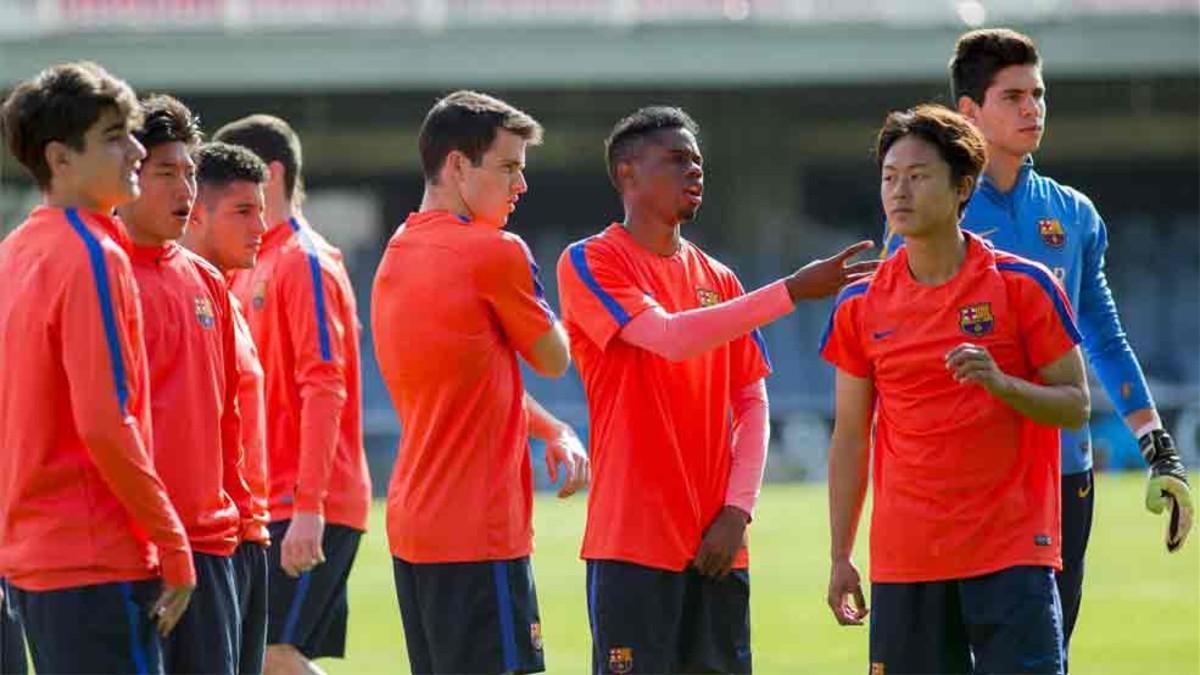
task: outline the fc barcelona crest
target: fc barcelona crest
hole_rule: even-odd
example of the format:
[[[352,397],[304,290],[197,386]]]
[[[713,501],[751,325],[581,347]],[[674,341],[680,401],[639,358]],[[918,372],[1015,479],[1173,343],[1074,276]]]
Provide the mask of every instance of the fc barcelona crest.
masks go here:
[[[205,297],[197,297],[194,301],[194,307],[196,316],[198,321],[203,328],[212,328],[215,322],[215,315],[209,298]]]
[[[543,640],[540,622],[535,622],[530,624],[530,629],[531,645],[535,651],[541,651],[543,648]]]
[[[615,647],[608,650],[608,666],[609,672],[618,675],[623,675],[632,671],[633,667],[633,649],[628,647]]]
[[[718,304],[720,300],[719,296],[715,291],[702,288],[696,288],[697,297],[700,307],[708,307]]]
[[[1053,248],[1060,248],[1065,244],[1066,234],[1061,224],[1057,219],[1047,218],[1038,221],[1038,227],[1040,236],[1045,244]]]
[[[960,308],[959,312],[960,326],[964,333],[973,337],[978,337],[990,333],[994,327],[994,319],[989,302],[971,304]]]
[[[261,310],[265,303],[266,298],[267,284],[265,280],[261,280],[254,284],[251,301],[252,307],[256,310]]]

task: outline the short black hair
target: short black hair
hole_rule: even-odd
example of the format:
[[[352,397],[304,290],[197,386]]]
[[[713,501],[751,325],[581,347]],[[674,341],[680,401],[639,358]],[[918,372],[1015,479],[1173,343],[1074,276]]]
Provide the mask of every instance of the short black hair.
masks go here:
[[[699,125],[681,108],[670,106],[650,106],[641,108],[617,122],[605,141],[607,170],[614,187],[620,188],[617,179],[617,167],[619,163],[629,160],[640,147],[642,141],[662,130],[679,129],[687,130],[698,137],[700,130]]]
[[[1010,29],[980,29],[963,34],[957,42],[954,56],[949,65],[952,97],[955,103],[964,95],[979,104],[983,104],[987,90],[992,84],[997,73],[1007,67],[1015,65],[1041,65],[1040,57],[1035,43],[1030,37]]]
[[[239,119],[220,128],[214,135],[213,140],[246,147],[252,151],[266,164],[277,161],[283,165],[285,197],[291,199],[298,189],[302,189],[302,150],[298,135],[286,121],[276,116],[264,114],[256,114]]]
[[[135,128],[140,122],[140,111],[136,97],[131,87],[96,63],[83,61],[56,65],[17,85],[0,108],[0,124],[6,144],[10,151],[43,190],[49,187],[52,174],[45,157],[45,147],[52,142],[61,142],[81,153],[85,148],[85,135],[105,110],[113,108]]]
[[[468,157],[474,166],[478,166],[495,139],[498,128],[515,134],[532,145],[540,145],[543,135],[542,126],[531,115],[493,96],[469,90],[458,90],[436,102],[426,115],[418,136],[418,143],[424,178],[431,183],[435,183],[449,153],[456,150]]]
[[[881,169],[887,152],[897,141],[909,136],[917,137],[935,147],[943,160],[949,165],[952,183],[959,185],[964,177],[970,177],[976,184],[987,161],[986,141],[981,132],[964,116],[943,106],[934,104],[923,104],[911,109],[891,112],[887,117],[878,135],[876,151],[877,163]],[[965,200],[959,207],[960,217],[966,205]]]
[[[246,147],[219,142],[210,142],[199,147],[193,155],[197,166],[197,185],[202,195],[221,190],[236,181],[245,181],[260,184],[267,182],[269,172],[266,163]]]
[[[134,135],[147,151],[158,145],[171,142],[182,142],[190,149],[195,148],[203,139],[198,117],[194,115],[188,107],[176,98],[163,94],[155,94],[142,99],[139,104],[142,114],[142,124],[134,131]]]

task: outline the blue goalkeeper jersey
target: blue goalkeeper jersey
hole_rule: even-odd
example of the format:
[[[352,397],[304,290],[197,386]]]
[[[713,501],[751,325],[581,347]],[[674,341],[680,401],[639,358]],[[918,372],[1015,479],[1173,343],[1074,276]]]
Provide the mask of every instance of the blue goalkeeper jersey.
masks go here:
[[[962,227],[991,241],[996,248],[1040,262],[1052,270],[1063,285],[1072,304],[1083,339],[1083,348],[1096,374],[1121,416],[1154,405],[1139,363],[1129,345],[1104,273],[1107,236],[1105,224],[1090,199],[1080,192],[1036,173],[1030,159],[1022,167],[1012,191],[1004,194],[984,175],[961,220]],[[1062,430],[1062,470],[1064,474],[1082,473],[1093,466],[1089,427],[1076,431]],[[888,230],[884,251],[886,257],[903,243],[903,239]]]

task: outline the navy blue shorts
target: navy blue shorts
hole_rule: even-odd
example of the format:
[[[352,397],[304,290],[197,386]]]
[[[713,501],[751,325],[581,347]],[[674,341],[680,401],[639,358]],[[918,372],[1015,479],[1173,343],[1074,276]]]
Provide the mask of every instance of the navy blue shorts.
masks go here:
[[[39,673],[86,674],[163,673],[161,643],[150,613],[161,591],[161,582],[157,579],[131,582],[115,582],[48,591],[26,591],[10,586],[9,590],[22,622],[35,670]]]
[[[0,577],[0,593],[4,596],[0,603],[0,672],[4,675],[25,675],[27,671],[27,663],[25,649],[24,633],[13,602],[8,596],[8,587],[6,581]]]
[[[513,560],[415,564],[393,557],[396,592],[402,618],[411,671],[415,675],[438,673],[533,673],[545,671],[541,627],[533,575],[529,556]]]
[[[905,673],[1063,673],[1061,606],[1050,567],[1016,566],[976,578],[914,583],[873,583],[871,587],[870,644],[871,671],[889,675]]]
[[[598,675],[604,673],[749,673],[753,670],[750,642],[750,578],[747,570],[734,570],[721,581],[704,577],[692,568],[679,572],[660,570],[626,562],[589,560],[587,564],[588,603],[593,643],[593,672]]]
[[[241,630],[232,557],[193,553],[193,559],[196,572],[197,584],[187,608],[177,625],[163,641],[163,661],[165,671],[174,675],[224,673],[234,673],[237,667]]]
[[[257,675],[262,673],[265,653],[268,597],[267,547],[253,542],[243,542],[236,550],[233,557],[234,573],[239,613],[241,620],[240,651],[238,671],[239,675]]]
[[[1090,470],[1079,474],[1063,475],[1062,480],[1062,545],[1063,569],[1056,577],[1064,618],[1064,653],[1069,652],[1070,639],[1078,617],[1082,595],[1086,551],[1092,526],[1095,496],[1094,473]]]
[[[268,527],[273,544],[268,550],[268,607],[267,644],[290,644],[308,659],[344,656],[348,616],[347,582],[359,545],[362,532],[345,526],[326,524],[322,544],[326,562],[296,578],[289,576],[281,567],[281,548],[290,520],[271,522]]]

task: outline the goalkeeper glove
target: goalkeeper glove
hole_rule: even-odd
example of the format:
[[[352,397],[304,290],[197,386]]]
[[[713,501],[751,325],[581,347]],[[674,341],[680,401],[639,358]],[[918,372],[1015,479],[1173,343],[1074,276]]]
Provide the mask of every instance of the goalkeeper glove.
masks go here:
[[[1186,471],[1180,459],[1171,436],[1165,430],[1155,429],[1139,438],[1140,450],[1149,467],[1147,490],[1145,500],[1146,508],[1153,513],[1160,514],[1170,505],[1170,517],[1166,535],[1166,547],[1169,552],[1175,552],[1181,548],[1189,533],[1193,520],[1193,504]]]

